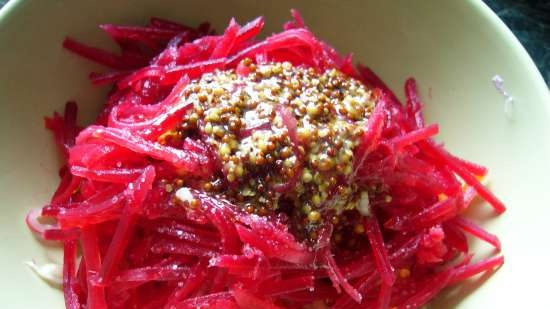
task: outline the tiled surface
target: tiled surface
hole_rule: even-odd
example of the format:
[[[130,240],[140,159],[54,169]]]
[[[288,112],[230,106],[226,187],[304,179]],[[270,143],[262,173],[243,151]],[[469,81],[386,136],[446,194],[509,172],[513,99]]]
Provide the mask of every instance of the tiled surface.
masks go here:
[[[511,29],[525,47],[537,65],[548,85],[550,85],[550,0],[484,0]],[[0,7],[1,7],[9,0],[0,0]]]

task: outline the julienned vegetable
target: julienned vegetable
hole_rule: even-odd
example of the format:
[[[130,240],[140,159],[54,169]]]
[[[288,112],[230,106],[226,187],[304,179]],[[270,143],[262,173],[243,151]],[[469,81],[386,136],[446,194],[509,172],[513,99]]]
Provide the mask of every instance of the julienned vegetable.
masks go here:
[[[67,308],[231,308],[254,309],[297,308],[417,308],[427,303],[444,288],[503,265],[502,255],[473,262],[465,232],[501,250],[498,238],[462,216],[477,194],[501,214],[506,208],[480,181],[488,173],[486,168],[454,156],[430,138],[438,133],[438,125],[425,125],[414,79],[407,80],[405,87],[406,102],[403,106],[389,88],[367,67],[352,65],[351,56],[343,57],[309,31],[296,11],[292,11],[294,20],[285,24],[283,31],[261,40],[256,38],[265,23],[262,16],[242,26],[233,19],[222,35],[215,35],[208,22],[194,28],[154,17],[146,27],[106,25],[100,26],[121,48],[120,55],[100,50],[67,38],[63,47],[117,71],[89,74],[93,84],[115,84],[96,123],[83,129],[76,124],[77,105],[67,102],[64,114],[45,119],[67,161],[60,171],[61,181],[49,204],[27,215],[28,228],[44,239],[64,243],[63,287]]]

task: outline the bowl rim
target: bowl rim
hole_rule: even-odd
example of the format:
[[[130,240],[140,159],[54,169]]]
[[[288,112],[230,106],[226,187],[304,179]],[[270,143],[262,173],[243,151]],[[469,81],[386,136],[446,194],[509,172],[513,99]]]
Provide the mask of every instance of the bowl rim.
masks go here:
[[[517,59],[516,66],[523,66],[526,72],[532,80],[530,87],[537,98],[536,104],[550,113],[550,90],[544,80],[540,71],[527,51],[510,29],[496,14],[496,13],[489,8],[485,2],[477,0],[471,0],[465,5],[469,6],[470,14],[475,14],[487,22],[487,26],[493,28],[498,35],[498,40],[502,40],[511,50],[511,52]],[[9,20],[13,20],[18,10],[25,10],[29,0],[9,0],[0,10],[0,28]]]

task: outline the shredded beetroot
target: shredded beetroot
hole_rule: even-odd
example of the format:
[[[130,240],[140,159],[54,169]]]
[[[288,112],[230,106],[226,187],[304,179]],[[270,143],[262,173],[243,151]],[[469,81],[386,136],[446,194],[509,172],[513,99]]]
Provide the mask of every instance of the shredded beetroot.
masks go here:
[[[461,217],[457,217],[450,223],[455,225],[463,230],[492,245],[498,250],[500,251],[501,247],[501,243],[497,236],[486,231],[484,229],[473,222]]]
[[[375,218],[366,218],[365,223],[366,233],[373,251],[374,256],[378,271],[384,284],[391,287],[395,281],[395,276],[394,269],[389,260],[388,254],[384,244],[381,231],[378,223]]]
[[[444,288],[503,265],[503,256],[497,256],[472,263],[465,231],[500,249],[501,245],[497,237],[461,216],[477,194],[501,214],[506,208],[478,179],[488,173],[486,167],[455,157],[431,139],[440,130],[437,124],[425,125],[421,101],[414,79],[407,80],[405,86],[406,101],[403,106],[387,85],[368,67],[352,65],[351,55],[342,57],[330,46],[313,35],[297,11],[292,10],[293,20],[284,24],[284,30],[261,40],[257,38],[265,23],[262,16],[242,26],[232,19],[222,35],[215,35],[207,22],[196,28],[159,18],[152,18],[147,26],[100,25],[121,49],[118,54],[91,47],[68,38],[63,43],[64,48],[117,71],[89,74],[93,84],[113,84],[113,88],[96,122],[82,130],[77,125],[75,102],[67,103],[64,114],[46,118],[45,123],[67,161],[59,173],[61,181],[49,204],[42,209],[29,212],[25,223],[41,239],[64,242],[63,282],[66,307],[70,309],[143,308],[208,308],[251,309],[314,308],[418,308],[427,303]],[[184,99],[190,82],[216,70],[232,69],[242,77],[251,72],[244,59],[255,64],[285,61],[321,72],[337,69],[371,89],[376,101],[353,155],[353,171],[338,181],[374,188],[380,193],[361,196],[361,210],[319,225],[315,242],[302,241],[292,230],[293,220],[283,213],[271,213],[261,218],[222,198],[202,192],[201,181],[222,173],[219,161],[204,137],[190,135],[175,141],[171,138],[180,134],[176,129],[193,105]],[[306,155],[297,137],[297,121],[292,110],[282,105],[274,110],[285,128],[298,161]],[[280,194],[288,193],[297,185],[304,167],[298,162],[295,173],[274,190]],[[272,123],[264,122],[237,132],[241,139],[258,131],[271,129]],[[335,222],[341,219],[357,222],[352,231],[338,230]],[[337,198],[330,197],[323,205],[330,206]],[[77,264],[77,252],[82,252],[81,263]]]
[[[98,274],[100,270],[101,260],[101,255],[99,248],[96,227],[92,225],[82,229],[81,245],[82,247],[84,262],[86,266],[86,278],[92,278]],[[94,280],[92,279],[86,281],[87,293],[87,299],[86,304],[91,308],[106,309],[107,305],[105,297],[105,291],[103,286],[94,284]]]
[[[81,308],[81,304],[79,298],[77,294],[76,289],[78,283],[76,279],[76,256],[77,252],[76,241],[72,240],[68,240],[70,241],[65,241],[63,246],[64,250],[63,269],[63,285],[66,308],[69,309],[77,309]]]

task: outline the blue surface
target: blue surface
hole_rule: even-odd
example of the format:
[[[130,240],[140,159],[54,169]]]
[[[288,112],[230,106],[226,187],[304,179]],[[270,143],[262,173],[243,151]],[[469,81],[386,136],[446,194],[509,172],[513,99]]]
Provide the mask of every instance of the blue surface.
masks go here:
[[[550,0],[484,0],[491,8],[505,23],[512,31],[530,54],[540,71],[547,84],[550,85]],[[0,0],[0,7],[1,7],[9,0]]]

